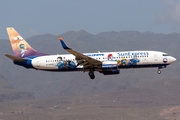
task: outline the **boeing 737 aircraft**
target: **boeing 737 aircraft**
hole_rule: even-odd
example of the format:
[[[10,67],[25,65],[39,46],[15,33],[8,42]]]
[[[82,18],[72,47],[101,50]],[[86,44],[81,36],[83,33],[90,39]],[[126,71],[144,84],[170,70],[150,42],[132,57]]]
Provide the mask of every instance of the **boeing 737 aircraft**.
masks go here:
[[[176,61],[176,58],[170,56],[166,53],[157,51],[125,51],[109,52],[87,53],[80,53],[68,47],[65,43],[62,38],[59,38],[60,42],[62,46],[66,51],[70,53],[70,54],[55,55],[51,55],[43,53],[38,52],[29,45],[23,38],[14,28],[10,27],[7,30],[7,31],[9,38],[14,54],[15,55],[5,54],[5,56],[6,56],[12,60],[13,60],[14,64],[22,66],[26,68],[32,68],[37,70],[52,71],[67,72],[74,71],[78,71],[89,72],[89,75],[91,79],[95,78],[94,72],[97,71],[105,75],[113,75],[120,74],[120,69],[127,68],[138,68],[153,67],[157,67],[158,69],[157,73],[159,74],[161,73],[160,69],[165,67]]]

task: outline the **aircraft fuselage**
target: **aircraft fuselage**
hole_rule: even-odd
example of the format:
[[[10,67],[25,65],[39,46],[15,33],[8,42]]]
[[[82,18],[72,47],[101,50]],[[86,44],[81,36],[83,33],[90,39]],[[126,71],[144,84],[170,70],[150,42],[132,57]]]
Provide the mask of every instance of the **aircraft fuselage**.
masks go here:
[[[175,62],[176,59],[173,57],[163,52],[155,51],[121,51],[119,52],[111,52],[91,53],[84,53],[84,55],[88,56],[94,59],[98,60],[102,62],[102,64],[104,63],[108,66],[104,68],[107,69],[112,69],[112,68],[114,64],[118,66],[116,67],[120,69],[123,68],[133,68],[152,67],[156,67],[161,68],[165,67],[170,64],[174,62]],[[76,70],[83,71],[89,71],[89,69],[83,69],[83,67],[82,65],[78,65],[78,61],[74,55],[68,54],[63,54],[61,55],[49,55],[41,56],[30,58],[27,57],[26,60],[27,59],[25,63],[23,63],[23,65],[21,61],[22,67],[23,66],[27,68],[33,68],[38,70],[55,71],[78,71]],[[99,70],[104,69],[101,67],[99,68],[95,69],[101,71]],[[110,63],[108,65],[108,62],[112,62]]]

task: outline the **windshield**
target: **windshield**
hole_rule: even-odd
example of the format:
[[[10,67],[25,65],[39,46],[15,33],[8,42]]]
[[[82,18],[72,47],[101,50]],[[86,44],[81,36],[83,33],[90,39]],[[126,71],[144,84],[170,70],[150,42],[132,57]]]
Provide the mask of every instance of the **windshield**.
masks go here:
[[[170,56],[167,54],[163,54],[163,56]]]

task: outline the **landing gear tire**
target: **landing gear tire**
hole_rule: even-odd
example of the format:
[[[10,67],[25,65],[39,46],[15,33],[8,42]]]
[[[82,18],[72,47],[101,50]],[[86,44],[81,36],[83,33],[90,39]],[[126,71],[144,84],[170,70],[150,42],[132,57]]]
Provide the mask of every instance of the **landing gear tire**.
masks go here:
[[[161,74],[161,70],[158,69],[157,73],[160,74]]]
[[[94,72],[92,71],[90,71],[89,74],[90,78],[93,79],[95,78]]]

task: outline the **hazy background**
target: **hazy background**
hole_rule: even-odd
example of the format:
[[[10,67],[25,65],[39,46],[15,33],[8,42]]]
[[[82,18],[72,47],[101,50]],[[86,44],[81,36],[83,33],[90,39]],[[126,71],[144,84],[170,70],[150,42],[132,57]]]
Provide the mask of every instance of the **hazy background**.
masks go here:
[[[111,31],[132,30],[143,32],[148,31],[159,33],[165,33],[180,32],[180,1],[178,0],[129,0],[66,0],[37,0],[39,1],[34,0],[28,1],[20,0],[16,1],[10,0],[1,1],[0,8],[0,38],[7,38],[5,28],[13,26],[18,29],[25,38],[35,35],[48,33],[57,34],[66,32],[70,30],[78,31],[82,29],[92,34],[97,34],[101,32],[107,31]]]
[[[57,35],[48,34],[38,35],[27,38],[27,42],[31,45],[38,51],[53,54],[57,54],[68,53],[61,46],[57,36],[62,36],[68,45],[74,49],[80,52],[114,51],[131,50],[154,50],[163,51],[177,58],[177,61],[165,69],[162,69],[162,74],[157,74],[157,68],[131,69],[121,69],[121,74],[115,75],[105,76],[95,71],[96,78],[93,80],[90,79],[87,72],[83,73],[79,72],[45,72],[31,69],[27,69],[20,66],[14,65],[10,59],[4,56],[4,53],[14,54],[13,53],[8,39],[0,39],[0,112],[1,110],[0,119],[14,120],[15,119],[21,120],[30,119],[47,120],[51,119],[70,120],[74,119],[85,120],[83,119],[92,120],[92,119],[99,120],[111,120],[109,119],[117,120],[121,119],[132,120],[153,120],[151,119],[160,120],[180,120],[180,86],[180,66],[179,55],[180,33],[161,34],[149,32],[128,31],[114,32],[116,31],[108,32],[102,32],[96,35],[91,34],[83,30],[78,31],[70,31]]]
[[[0,3],[0,119],[12,120],[16,119],[20,120],[31,119],[46,120],[53,119],[70,120],[74,119],[85,120],[90,120],[94,119],[99,120],[117,120],[121,119],[132,120],[153,120],[179,120],[180,118],[180,74],[179,48],[180,42],[180,0],[127,0],[93,0],[89,1],[81,0],[34,0],[28,1],[20,0],[16,1],[12,0],[7,0]],[[105,76],[95,71],[96,79],[91,81],[87,73],[75,72],[46,72],[29,69],[14,65],[12,61],[3,55],[4,53],[13,54],[6,31],[6,27],[14,27],[27,41],[32,47],[39,51],[51,54],[59,54],[68,53],[61,46],[58,40],[58,36],[62,36],[66,43],[71,47],[79,52],[116,51],[139,50],[154,50],[166,52],[178,59],[175,63],[162,70],[161,75],[157,74],[157,68],[131,69],[121,69],[121,75]]]

